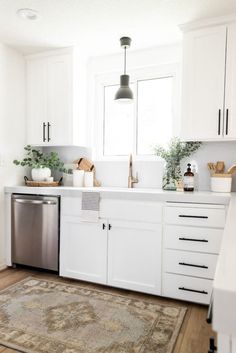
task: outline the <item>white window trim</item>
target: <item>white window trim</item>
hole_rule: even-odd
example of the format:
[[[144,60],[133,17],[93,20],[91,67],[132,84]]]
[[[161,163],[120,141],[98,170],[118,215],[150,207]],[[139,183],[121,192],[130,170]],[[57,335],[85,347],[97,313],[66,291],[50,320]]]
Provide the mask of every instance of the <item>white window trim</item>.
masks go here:
[[[103,156],[104,130],[104,86],[119,84],[119,79],[121,72],[114,72],[112,73],[103,74],[95,76],[95,111],[93,125],[94,134],[93,141],[93,159],[99,161],[120,161],[127,160],[127,156]],[[142,69],[129,70],[130,80],[135,83],[135,90],[134,94],[136,95],[137,89],[137,80],[154,79],[158,77],[167,77],[171,76],[174,77],[173,94],[173,130],[176,131],[175,137],[179,135],[180,127],[180,106],[181,78],[180,66],[179,62],[174,64],[167,64],[142,68]],[[154,155],[136,155],[137,145],[137,114],[135,111],[135,116],[133,142],[133,151],[131,151],[136,160],[160,160],[160,158]],[[134,110],[136,107],[134,104]]]

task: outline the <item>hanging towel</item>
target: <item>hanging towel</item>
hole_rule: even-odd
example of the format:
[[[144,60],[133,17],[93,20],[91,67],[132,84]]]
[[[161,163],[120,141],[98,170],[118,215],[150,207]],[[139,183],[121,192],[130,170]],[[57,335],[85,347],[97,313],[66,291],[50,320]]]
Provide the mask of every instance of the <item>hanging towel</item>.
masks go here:
[[[100,193],[98,192],[82,192],[82,202],[81,213],[80,217],[81,221],[88,222],[98,222],[99,220],[99,209]]]

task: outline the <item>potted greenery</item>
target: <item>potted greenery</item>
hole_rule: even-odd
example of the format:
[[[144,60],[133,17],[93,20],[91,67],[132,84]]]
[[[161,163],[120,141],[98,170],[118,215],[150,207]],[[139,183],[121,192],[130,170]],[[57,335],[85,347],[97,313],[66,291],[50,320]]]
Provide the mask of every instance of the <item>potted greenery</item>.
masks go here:
[[[14,160],[13,163],[24,167],[27,166],[33,169],[31,171],[32,180],[37,181],[44,181],[48,179],[51,175],[51,170],[58,170],[62,171],[64,164],[60,159],[57,152],[44,153],[37,149],[36,149],[29,145],[25,146],[26,156],[21,160]]]
[[[167,147],[167,149],[160,145],[154,146],[154,151],[156,155],[164,159],[166,163],[165,168],[165,173],[163,179],[163,189],[168,190],[176,190],[178,182],[182,181],[182,177],[180,163],[183,159],[188,157],[198,150],[201,145],[201,142],[181,142],[179,138],[173,137]]]

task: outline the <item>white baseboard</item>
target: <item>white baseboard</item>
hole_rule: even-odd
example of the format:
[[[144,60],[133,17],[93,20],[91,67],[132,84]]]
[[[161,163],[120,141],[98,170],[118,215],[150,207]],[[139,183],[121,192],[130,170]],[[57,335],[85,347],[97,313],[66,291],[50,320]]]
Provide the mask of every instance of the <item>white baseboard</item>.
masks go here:
[[[7,268],[6,264],[0,264],[0,271],[1,271]]]

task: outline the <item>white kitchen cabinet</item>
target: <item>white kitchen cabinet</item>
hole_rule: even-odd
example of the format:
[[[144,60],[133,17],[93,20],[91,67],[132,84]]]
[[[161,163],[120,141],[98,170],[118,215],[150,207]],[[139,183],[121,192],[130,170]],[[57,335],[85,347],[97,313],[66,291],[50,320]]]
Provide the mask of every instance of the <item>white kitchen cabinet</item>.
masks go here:
[[[56,51],[52,51],[28,56],[26,57],[27,67],[26,73],[27,77],[27,143],[33,145],[45,146],[72,145],[86,145],[86,128],[84,122],[86,118],[86,112],[79,108],[84,106],[85,97],[80,92],[86,83],[78,74],[77,65],[82,65],[76,57],[75,50],[71,48]]]
[[[108,284],[114,286],[159,295],[161,294],[161,284],[162,234],[162,229],[161,224],[146,223],[109,220],[110,228],[108,236]]]
[[[217,27],[206,28],[189,32],[184,34],[183,49],[183,75],[182,98],[182,110],[181,137],[185,140],[221,140],[223,136],[224,94],[225,64],[226,38],[226,26],[215,26]]]
[[[225,139],[236,139],[236,118],[235,120],[236,112],[236,98],[235,100],[236,94],[236,23],[228,25],[227,36],[227,50],[226,73],[225,97],[225,128],[224,135]]]
[[[236,22],[228,24],[226,23],[209,27],[205,24],[204,28],[191,29],[184,32],[183,49],[183,74],[182,97],[182,106],[181,139],[189,141],[193,140],[208,141],[231,140],[236,140],[236,105],[235,101],[236,89]]]
[[[47,64],[44,58],[39,59],[35,60],[31,60],[27,61],[27,122],[27,143],[32,145],[37,144],[41,144],[46,141],[46,135],[47,111]]]
[[[111,199],[101,199],[100,206],[100,216],[102,219],[97,223],[85,223],[80,221],[81,198],[73,197],[63,197],[61,204],[61,216],[60,275],[73,278],[107,284],[112,286],[160,295],[161,291],[162,242],[162,204],[158,202]]]
[[[106,221],[101,220],[97,223],[81,222],[79,217],[66,216],[62,216],[61,225],[60,254],[60,275],[66,277],[99,283],[106,284],[107,280],[107,234]]]
[[[223,334],[219,333],[217,336],[217,352],[220,353],[236,353],[236,337],[234,336]]]
[[[169,203],[164,209],[163,255],[162,278],[162,295],[173,298],[191,301],[209,305],[212,291],[212,285],[215,273],[224,225],[225,225],[226,211],[223,205],[183,203]]]

